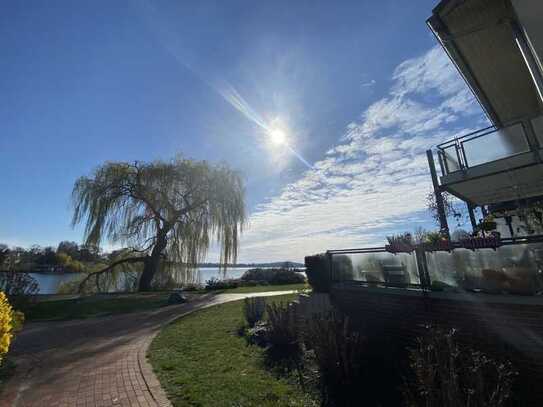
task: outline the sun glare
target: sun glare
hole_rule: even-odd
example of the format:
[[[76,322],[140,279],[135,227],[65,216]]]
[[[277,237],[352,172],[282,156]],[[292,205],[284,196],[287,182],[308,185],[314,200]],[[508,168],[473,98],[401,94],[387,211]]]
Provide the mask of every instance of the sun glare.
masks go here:
[[[287,139],[287,137],[284,131],[280,129],[274,129],[269,132],[269,134],[271,142],[275,145],[282,145],[286,143]]]

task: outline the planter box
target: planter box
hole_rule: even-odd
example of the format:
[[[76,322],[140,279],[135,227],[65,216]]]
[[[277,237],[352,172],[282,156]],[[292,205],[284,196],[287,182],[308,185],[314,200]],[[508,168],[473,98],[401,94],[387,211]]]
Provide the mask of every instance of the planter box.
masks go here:
[[[385,250],[389,252],[394,254],[397,253],[412,253],[415,249],[415,248],[412,244],[406,243],[395,243],[393,244],[385,245]]]
[[[494,237],[474,237],[476,238],[464,239],[459,242],[461,247],[464,248],[473,250],[476,249],[489,248],[496,249],[502,245],[500,238]]]

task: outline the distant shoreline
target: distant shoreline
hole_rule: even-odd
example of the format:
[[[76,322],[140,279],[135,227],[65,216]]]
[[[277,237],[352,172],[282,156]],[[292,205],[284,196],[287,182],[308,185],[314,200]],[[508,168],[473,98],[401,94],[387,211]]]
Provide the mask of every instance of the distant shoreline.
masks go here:
[[[84,273],[86,272],[81,271],[72,272],[68,271],[53,271],[31,270],[0,270],[0,273],[14,272],[19,273],[37,274],[44,275],[68,275]],[[229,265],[225,268],[230,269],[237,269],[244,268],[248,269],[257,268],[278,268],[286,266],[287,262],[281,263],[251,264],[243,264]],[[203,264],[201,265],[197,265],[196,268],[201,269],[215,269],[221,267],[217,264]],[[288,268],[305,269],[305,265],[298,263],[288,262]]]

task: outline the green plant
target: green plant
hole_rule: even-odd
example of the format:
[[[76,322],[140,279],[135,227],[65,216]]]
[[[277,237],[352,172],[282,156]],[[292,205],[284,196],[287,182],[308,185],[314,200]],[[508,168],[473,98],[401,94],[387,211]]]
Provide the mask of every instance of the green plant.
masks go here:
[[[441,232],[437,231],[433,231],[435,232],[428,232],[425,237],[425,242],[431,244],[436,244],[444,240],[442,235]]]
[[[267,305],[266,310],[268,317],[267,339],[270,346],[279,354],[291,354],[300,350],[299,331],[296,310],[293,304],[285,303],[280,302]]]
[[[323,292],[325,293],[330,291],[331,280],[330,275],[330,266],[328,256],[325,254],[316,254],[318,255],[306,256],[305,259],[306,274],[309,283],[313,289],[314,292]]]
[[[64,252],[57,252],[55,255],[56,264],[62,266],[66,271],[71,272],[84,272],[84,265],[79,261],[72,258],[71,256]]]
[[[304,283],[306,280],[303,274],[295,270],[289,269],[277,269],[273,275],[270,284],[275,285],[298,284]]]
[[[363,383],[364,374],[362,365],[363,361],[364,341],[360,334],[352,328],[349,318],[335,310],[327,314],[315,316],[307,322],[304,332],[304,340],[313,352],[319,372],[319,388],[323,405],[330,406],[339,406],[362,405],[365,395],[360,387]]]
[[[418,339],[416,347],[410,350],[411,377],[407,379],[404,389],[404,397],[408,406],[443,407],[499,407],[504,406],[511,395],[511,389],[516,373],[508,362],[500,363],[471,348],[459,345],[456,336],[457,332],[453,329],[446,329],[427,326],[425,334]]]
[[[1,365],[6,354],[8,353],[14,334],[22,329],[22,325],[24,321],[24,314],[13,309],[5,293],[0,290],[0,365]]]
[[[264,315],[266,308],[266,302],[264,298],[260,297],[254,297],[250,298],[244,298],[244,304],[243,311],[245,319],[250,327],[253,328],[257,322],[261,321]]]
[[[386,237],[387,240],[390,245],[408,244],[410,245],[414,244],[413,238],[411,234],[412,233],[406,232],[404,233],[391,235]]]
[[[410,232],[406,232],[402,234],[397,234],[391,235],[386,237],[389,244],[385,246],[386,250],[392,253],[411,252],[415,249],[415,241],[412,236]]]
[[[205,289],[210,291],[215,290],[219,290],[236,288],[240,286],[239,281],[235,280],[221,280],[217,278],[214,277],[209,280],[206,281]]]
[[[488,215],[488,216],[484,218],[482,222],[479,225],[480,230],[487,232],[491,231],[496,230],[497,226],[497,224],[493,216],[492,215]]]
[[[241,280],[246,284],[269,284],[273,285],[296,284],[304,283],[306,278],[298,271],[294,269],[278,268],[256,268],[248,270],[242,275]]]

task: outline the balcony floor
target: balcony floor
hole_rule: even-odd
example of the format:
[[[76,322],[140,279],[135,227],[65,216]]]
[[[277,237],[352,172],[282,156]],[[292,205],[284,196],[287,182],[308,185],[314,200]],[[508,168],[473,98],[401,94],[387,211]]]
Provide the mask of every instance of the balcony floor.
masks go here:
[[[461,198],[472,202],[477,205],[485,205],[539,196],[543,195],[543,163],[539,162],[531,151],[462,170],[441,177],[441,184],[444,189]],[[540,154],[543,157],[543,150],[539,150]]]

